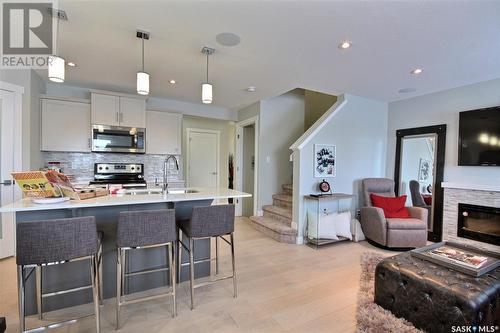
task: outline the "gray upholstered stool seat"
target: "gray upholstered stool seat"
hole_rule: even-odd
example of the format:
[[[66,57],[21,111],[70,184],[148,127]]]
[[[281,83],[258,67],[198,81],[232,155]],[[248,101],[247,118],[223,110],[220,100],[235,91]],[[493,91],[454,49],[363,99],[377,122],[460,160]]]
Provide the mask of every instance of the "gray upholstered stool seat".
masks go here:
[[[128,303],[133,303],[157,298],[172,295],[173,299],[173,310],[172,317],[176,316],[176,270],[175,256],[177,236],[175,218],[175,213],[173,209],[163,210],[135,211],[121,212],[119,218],[117,230],[117,239],[116,239],[118,251],[117,258],[117,281],[116,328],[119,329],[120,325],[120,307]],[[124,288],[127,278],[130,276],[156,272],[169,271],[169,280],[171,288],[170,292],[128,301],[124,300],[125,292]],[[127,251],[134,249],[161,247],[163,246],[167,247],[168,267],[144,270],[137,272],[127,272],[126,261]]]
[[[193,208],[191,219],[187,220],[178,220],[177,225],[179,229],[179,242],[178,261],[181,266],[181,250],[182,246],[189,254],[190,280],[191,302],[191,309],[194,309],[194,288],[207,284],[194,285],[194,239],[215,238],[216,262],[216,274],[218,274],[218,239],[220,238],[231,246],[232,266],[232,275],[218,278],[210,282],[215,282],[227,279],[233,279],[233,287],[234,297],[237,297],[237,285],[235,267],[234,244],[234,239],[235,205],[216,205],[212,206],[201,206]],[[189,243],[188,246],[182,242],[182,234],[187,236]],[[230,237],[230,241],[223,237],[227,235]]]
[[[90,269],[95,313],[96,331],[100,332],[99,297],[99,289],[100,281],[99,276],[100,262],[99,257],[100,245],[94,216],[60,219],[23,222],[17,223],[16,240],[16,260],[18,268],[18,283],[20,324],[21,332],[26,332],[25,317],[25,285],[34,268],[39,271],[41,267],[46,265],[63,264],[68,262],[86,259],[90,259]],[[27,330],[30,331],[40,331],[46,329],[74,323],[75,319]],[[38,301],[39,313],[41,313],[41,279],[37,279],[37,294],[40,298]],[[81,287],[57,292],[59,294],[77,291],[88,287]],[[26,270],[30,270],[27,275]]]

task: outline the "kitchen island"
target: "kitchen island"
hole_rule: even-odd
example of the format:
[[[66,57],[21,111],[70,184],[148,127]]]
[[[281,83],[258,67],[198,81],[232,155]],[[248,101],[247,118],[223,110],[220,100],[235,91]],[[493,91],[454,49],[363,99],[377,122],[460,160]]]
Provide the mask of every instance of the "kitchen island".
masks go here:
[[[95,216],[98,230],[103,232],[103,292],[104,298],[116,297],[116,230],[119,213],[123,211],[153,210],[160,209],[176,209],[176,219],[189,219],[193,207],[210,205],[216,200],[223,200],[233,198],[251,197],[250,194],[227,189],[205,188],[193,188],[185,191],[166,194],[143,192],[133,192],[125,194],[111,195],[84,200],[71,200],[63,203],[43,204],[34,204],[31,199],[26,198],[0,208],[0,213],[14,212],[16,224],[27,221],[87,216]],[[54,292],[63,289],[76,288],[90,284],[90,274],[87,261],[79,261],[61,265],[44,267],[42,276],[44,293]],[[135,272],[147,269],[164,267],[168,266],[165,248],[150,248],[152,249],[131,250],[127,259],[127,272]],[[66,307],[87,303],[93,301],[89,288],[77,292],[44,298],[43,303],[44,312]],[[164,271],[147,274],[130,276],[125,286],[126,293],[142,291],[168,285],[167,275]],[[195,271],[196,277],[210,276],[210,261],[204,259],[210,258],[211,252],[210,240],[195,240],[195,263]],[[37,312],[34,273],[26,283],[26,314],[33,314]],[[181,281],[188,279],[188,256],[184,250],[180,269],[181,275]]]

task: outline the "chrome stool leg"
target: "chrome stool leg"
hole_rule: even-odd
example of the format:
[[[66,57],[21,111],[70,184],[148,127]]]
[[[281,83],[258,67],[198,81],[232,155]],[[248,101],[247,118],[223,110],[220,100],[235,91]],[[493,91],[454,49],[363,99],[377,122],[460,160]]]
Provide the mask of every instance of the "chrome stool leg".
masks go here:
[[[18,296],[19,316],[20,328],[20,332],[24,332],[25,330],[25,285],[24,266],[22,265],[18,265],[17,268],[18,290]]]
[[[230,233],[231,248],[232,264],[233,282],[234,296],[236,299],[237,295],[237,283],[236,272],[235,261],[234,242],[234,233]]]
[[[119,247],[117,250],[117,262],[116,283],[116,330],[118,330],[120,326],[120,310],[121,302],[123,274],[122,273],[122,255],[121,253],[122,251]]]
[[[216,235],[215,240],[215,274],[217,275],[219,272],[219,253],[219,245],[218,238]]]
[[[172,242],[168,244],[167,249],[168,255],[169,269],[170,267],[169,275],[170,285],[172,289],[173,305],[172,313],[172,317],[175,317],[177,314],[176,293],[176,271],[175,246],[177,245]]]
[[[177,250],[178,248],[177,257],[178,266],[177,279],[178,283],[182,282],[181,281],[182,263],[182,244],[181,246],[182,238],[182,232],[180,228],[178,228],[178,235]]]
[[[42,267],[41,265],[37,265],[35,269],[36,279],[36,296],[37,304],[38,316],[39,320],[43,320],[42,295]]]
[[[194,308],[194,239],[191,237],[189,237],[189,255],[190,263],[189,268],[190,266],[190,276],[191,306],[191,310],[195,309]]]
[[[91,271],[92,289],[94,305],[95,316],[96,326],[96,333],[100,333],[100,316],[99,283],[99,268],[98,259],[94,254],[91,259]]]
[[[103,305],[103,275],[102,266],[103,268],[102,257],[103,255],[102,242],[99,247],[98,256],[97,255],[98,271],[99,293],[100,306],[101,305]]]

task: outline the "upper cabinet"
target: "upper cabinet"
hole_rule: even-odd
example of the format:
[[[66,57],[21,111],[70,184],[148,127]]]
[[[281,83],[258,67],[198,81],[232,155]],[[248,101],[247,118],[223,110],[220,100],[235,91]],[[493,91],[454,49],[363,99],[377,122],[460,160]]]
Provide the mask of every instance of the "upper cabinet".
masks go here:
[[[146,154],[172,154],[177,155],[181,154],[181,142],[182,120],[182,115],[177,113],[171,113],[155,111],[149,111],[148,109],[146,117]]]
[[[90,152],[90,104],[88,103],[64,100],[46,99],[41,99],[41,151],[87,152]]]
[[[146,127],[146,104],[144,99],[133,98],[127,97],[120,97],[120,126],[135,127],[139,127],[143,128]]]
[[[101,125],[135,127],[145,128],[146,124],[146,103],[144,98],[138,98],[116,95],[91,92],[91,120],[92,124]]]

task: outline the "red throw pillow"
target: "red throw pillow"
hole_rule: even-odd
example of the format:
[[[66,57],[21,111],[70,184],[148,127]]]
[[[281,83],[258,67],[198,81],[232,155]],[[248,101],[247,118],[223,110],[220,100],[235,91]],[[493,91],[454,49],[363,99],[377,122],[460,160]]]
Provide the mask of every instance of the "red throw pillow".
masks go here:
[[[385,218],[410,218],[411,216],[408,209],[404,206],[407,198],[406,194],[399,197],[386,197],[377,195],[372,193],[370,196],[372,203],[374,207],[382,208],[384,212]]]
[[[425,204],[430,205],[432,205],[432,195],[422,195],[423,199],[425,203]]]

